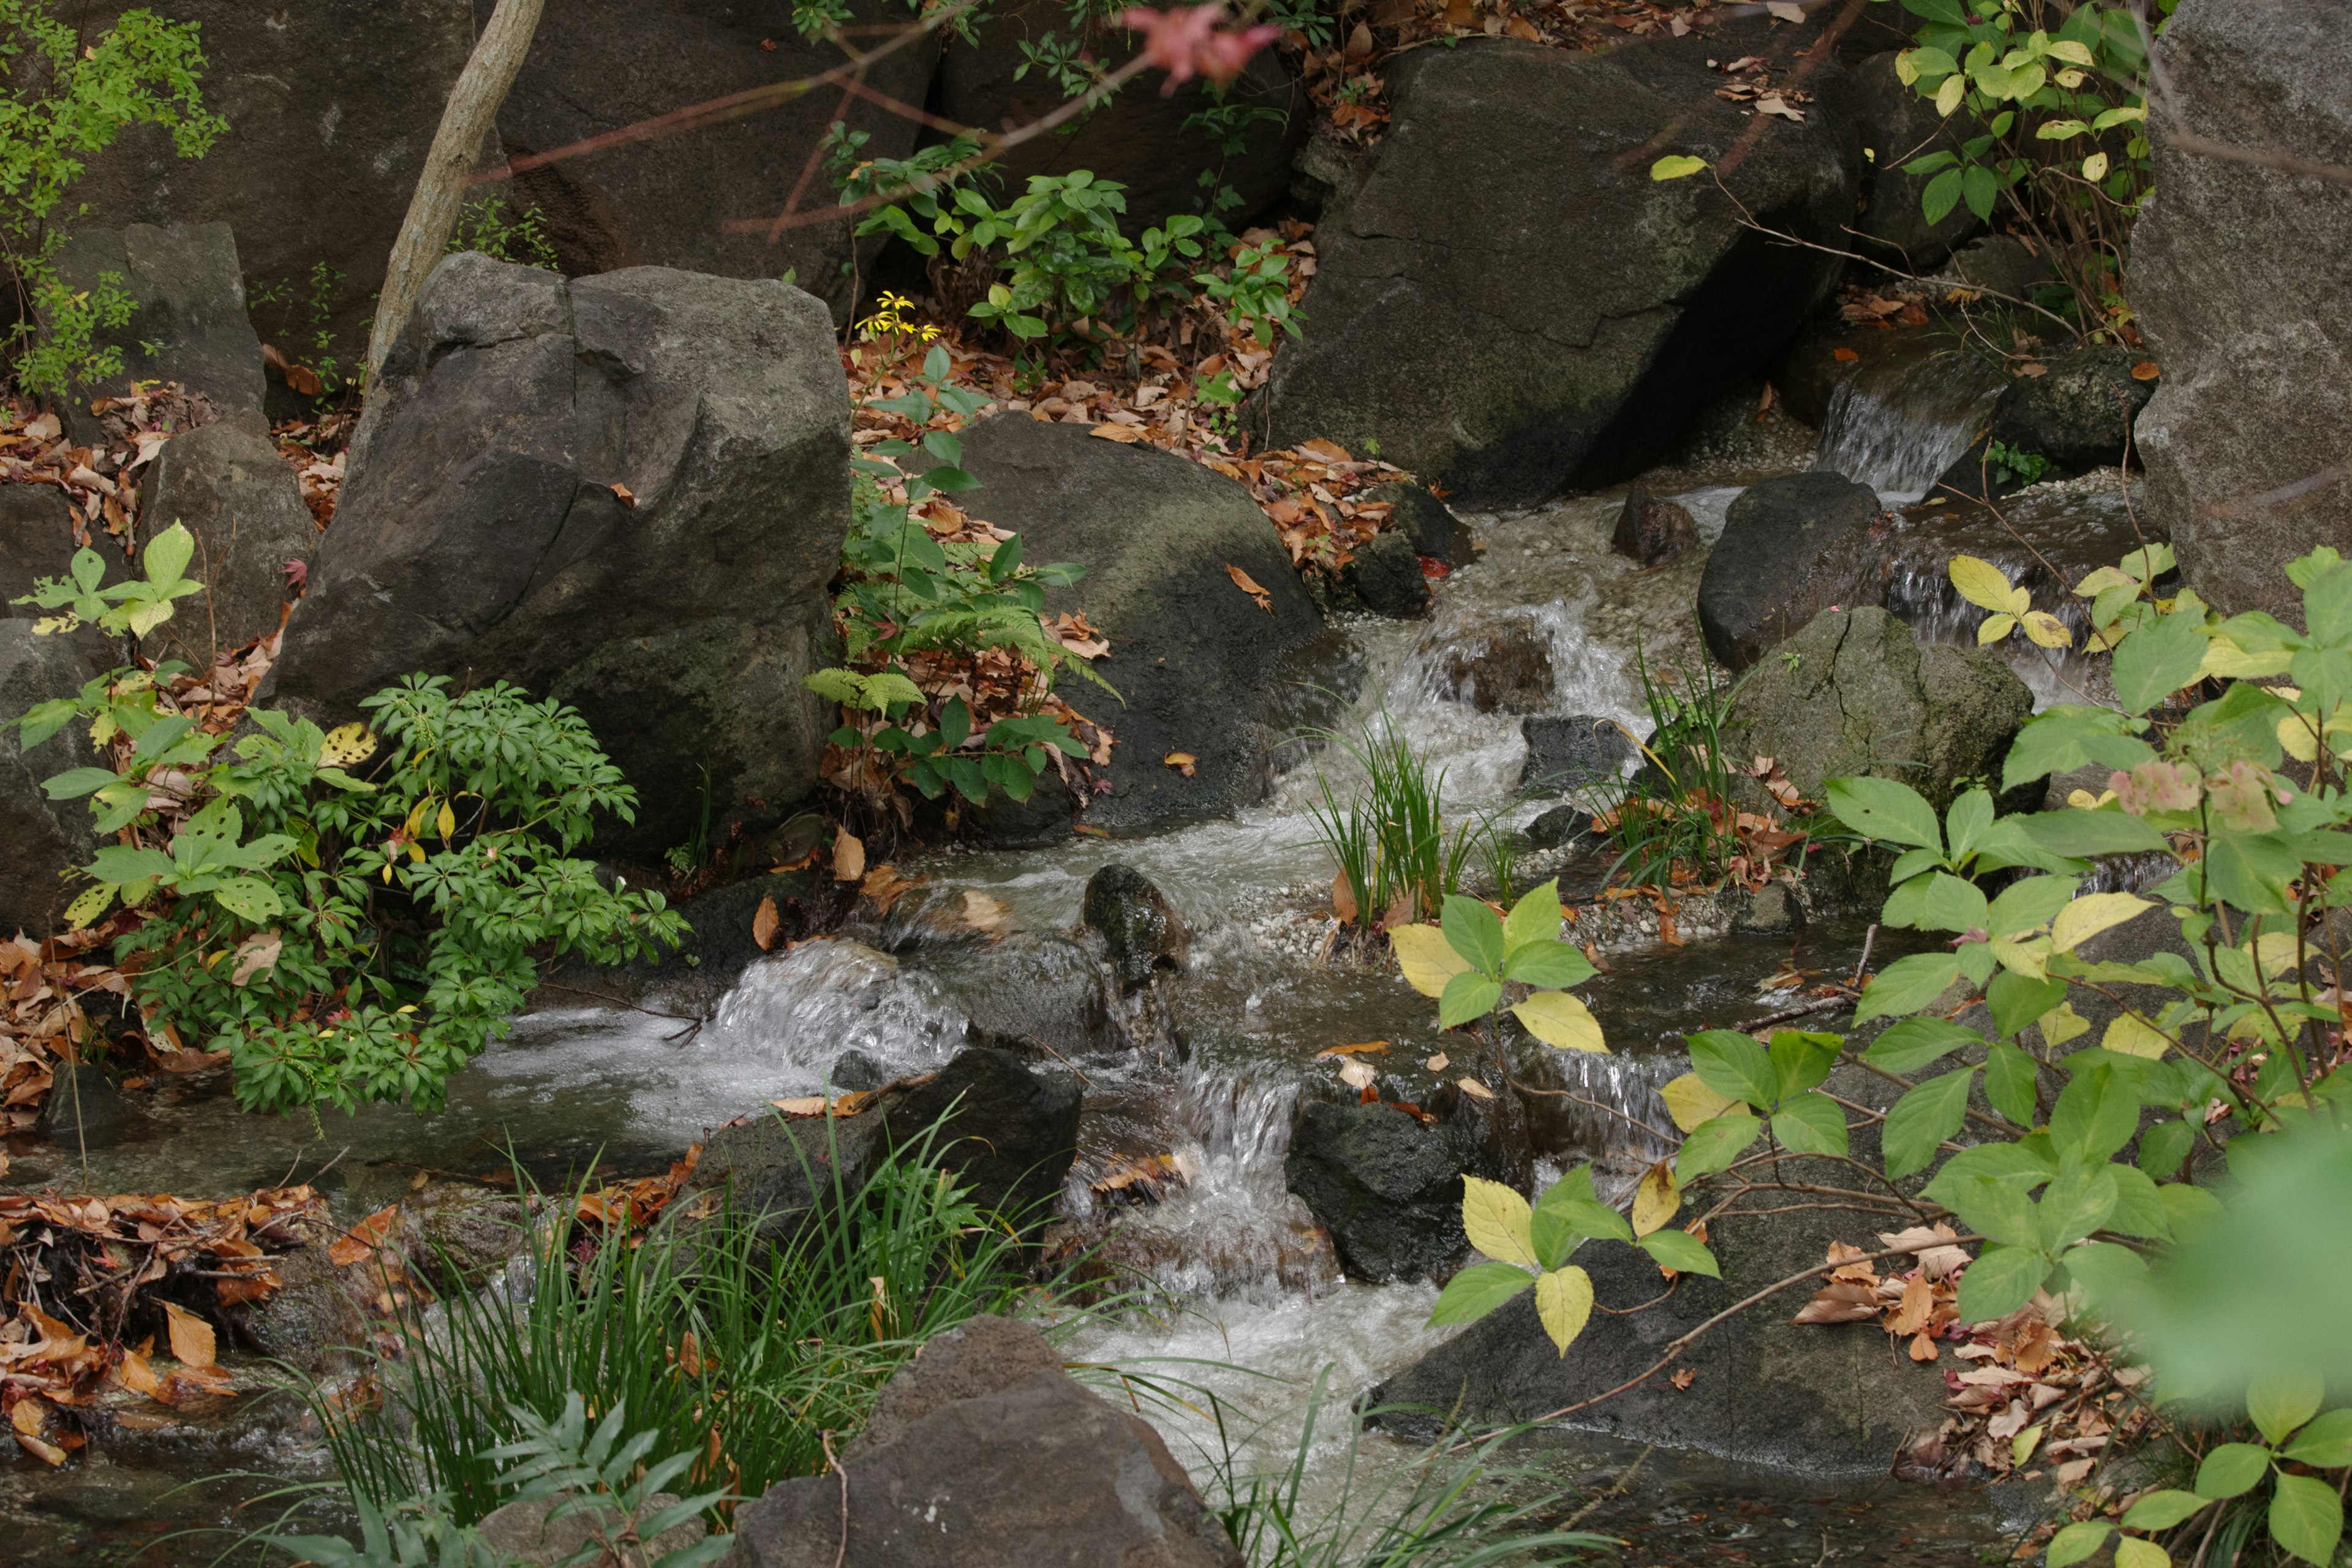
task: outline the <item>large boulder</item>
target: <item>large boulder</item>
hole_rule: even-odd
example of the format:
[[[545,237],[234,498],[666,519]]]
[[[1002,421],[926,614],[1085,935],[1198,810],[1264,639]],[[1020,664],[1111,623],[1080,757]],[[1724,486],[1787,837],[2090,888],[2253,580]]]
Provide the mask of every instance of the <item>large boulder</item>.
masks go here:
[[[209,585],[205,598],[189,603],[156,635],[195,645],[200,655],[230,649],[278,630],[291,586],[288,564],[306,563],[320,537],[294,471],[280,456],[260,413],[248,409],[176,436],[162,447],[151,468],[138,525],[142,541],[176,522],[186,525],[198,545],[188,571]]]
[[[772,238],[764,227],[799,192],[800,206],[820,214],[833,205],[835,191],[822,166],[808,174],[833,121],[867,136],[861,157],[906,157],[919,132],[912,120],[866,100],[845,101],[837,89],[756,96],[840,65],[838,47],[802,38],[788,6],[763,0],[551,0],[496,123],[508,158],[547,153],[718,99],[738,98],[737,110],[540,165],[517,176],[509,200],[541,209],[562,270],[574,277],[650,264],[741,278],[792,277],[845,321],[850,301],[853,217],[794,226]],[[866,86],[906,103],[923,103],[939,50],[928,37],[881,55],[862,74]],[[888,0],[855,0],[841,19],[853,29],[913,25],[915,17]]]
[[[1080,1386],[1063,1372],[1059,1355],[1034,1327],[1006,1318],[980,1317],[933,1339],[884,1387],[866,1430],[842,1450],[839,1473],[784,1480],[738,1510],[727,1568],[1040,1568],[1101,1564],[1129,1568],[1241,1568],[1241,1555],[1155,1430],[1141,1418]]]
[[[686,838],[705,809],[713,826],[785,805],[814,787],[829,714],[801,679],[828,656],[833,636],[825,584],[836,570],[848,512],[848,406],[824,308],[790,285],[641,268],[578,281],[468,253],[438,266],[387,361],[352,446],[334,528],[323,539],[273,677],[278,699],[324,717],[351,718],[359,700],[412,671],[509,682],[575,706],[641,798],[635,826],[599,842],[653,855]]]
[[[986,420],[965,434],[962,466],[982,482],[965,503],[973,513],[1021,534],[1027,563],[1076,562],[1087,574],[1075,586],[1048,591],[1048,610],[1083,609],[1114,650],[1095,667],[1125,700],[1066,678],[1062,695],[1113,730],[1118,742],[1108,771],[1112,793],[1087,807],[1087,820],[1116,830],[1174,817],[1212,815],[1259,796],[1266,786],[1286,660],[1317,639],[1323,626],[1272,524],[1240,484],[1171,453],[1095,438],[1085,426],[1045,423],[1013,413]],[[1267,609],[1238,585],[1228,568],[1239,569],[1265,592]],[[1191,776],[1163,760],[1177,752],[1195,757]]]
[[[2006,663],[1990,650],[1934,643],[1922,648],[1909,627],[1881,608],[1824,611],[1761,661],[1732,701],[1722,741],[1728,756],[1773,756],[1802,795],[1819,799],[1826,779],[1862,773],[1895,779],[1917,790],[1941,811],[1966,780],[1995,777],[2011,741],[2032,711],[2032,695]]]
[[[134,303],[127,324],[98,331],[93,342],[122,351],[124,380],[169,380],[207,398],[221,414],[260,413],[267,387],[259,342],[249,317],[237,246],[229,223],[214,222],[164,226],[142,223],[117,229],[85,227],[73,231],[55,258],[59,280],[76,290],[98,290],[110,274]],[[100,434],[83,399],[68,405],[79,440],[90,441]]]
[[[1496,508],[1540,500],[1570,479],[1622,478],[1660,455],[1709,395],[1759,371],[1834,283],[1835,258],[1766,239],[1708,178],[1654,182],[1649,165],[1668,151],[1727,164],[1726,184],[1760,224],[1829,242],[1853,216],[1860,158],[1852,134],[1825,111],[1797,124],[1750,118],[1714,94],[1722,80],[1706,60],[1750,52],[1783,60],[1811,31],[1730,23],[1712,33],[1591,57],[1510,40],[1477,40],[1404,56],[1391,75],[1391,124],[1361,185],[1318,231],[1318,271],[1305,304],[1309,331],[1281,347],[1266,394],[1273,446],[1327,436],[1355,450],[1373,439],[1385,458],[1448,487],[1458,504]],[[1832,62],[1815,73],[1816,85],[1839,73]]]
[[[1734,673],[1750,668],[1776,644],[1827,609],[1879,601],[1884,589],[1870,568],[1870,534],[1883,514],[1874,490],[1837,472],[1818,470],[1765,479],[1746,489],[1728,507],[1724,531],[1708,557],[1698,592],[1698,618],[1709,652]]]
[[[2045,458],[2055,469],[2076,474],[2098,467],[2139,464],[2132,452],[2133,424],[2157,390],[2154,381],[2135,378],[2131,371],[2147,357],[2137,350],[2112,345],[2084,348],[2050,357],[2045,374],[2013,382],[2003,396],[1988,436],[2019,451]],[[1963,462],[1969,488],[1974,488],[1979,468],[1973,455]]]
[[[53,800],[40,788],[42,780],[93,761],[87,746],[87,727],[74,723],[28,749],[14,721],[42,701],[74,696],[100,670],[71,638],[36,635],[32,620],[17,613],[0,620],[0,937],[21,931],[44,938],[79,889],[64,879],[65,873],[89,861],[96,849],[86,800]]]
[[[1461,1215],[1465,1163],[1462,1141],[1452,1130],[1424,1124],[1391,1106],[1381,1103],[1348,1105],[1318,1100],[1300,1107],[1284,1164],[1286,1189],[1302,1200],[1328,1231],[1348,1276],[1368,1281],[1446,1277],[1462,1265],[1470,1251]]]
[[[2352,253],[2352,185],[2182,148],[2173,139],[2182,131],[2249,153],[2286,153],[2315,163],[2352,166],[2352,101],[2342,87],[2352,68],[2352,10],[2335,0],[2279,0],[2258,6],[2183,0],[2159,42],[2168,89],[2150,98],[2156,189],[2134,231],[2128,289],[2138,324],[2166,378],[2137,424],[2153,524],[2170,532],[2189,586],[2227,612],[2266,610],[2300,626],[2300,596],[2281,568],[2321,543],[2352,552],[2352,476],[2343,432],[2352,428],[2352,270],[2318,260]]]
[[[1082,908],[1084,922],[1101,935],[1114,974],[1122,988],[1130,992],[1145,984],[1157,970],[1182,971],[1187,961],[1190,930],[1157,886],[1132,867],[1111,862],[1096,870],[1086,885]]]
[[[266,331],[307,332],[314,268],[323,268],[328,329],[347,368],[364,352],[364,321],[383,282],[387,258],[453,85],[475,41],[475,0],[307,0],[292,5],[235,0],[103,0],[75,15],[88,37],[134,5],[197,25],[208,65],[202,81],[205,108],[225,117],[228,128],[201,161],[177,158],[167,132],[147,124],[128,127],[110,149],[92,155],[73,195],[91,205],[91,226],[231,223],[247,279],[283,293],[286,304],[261,318]]]

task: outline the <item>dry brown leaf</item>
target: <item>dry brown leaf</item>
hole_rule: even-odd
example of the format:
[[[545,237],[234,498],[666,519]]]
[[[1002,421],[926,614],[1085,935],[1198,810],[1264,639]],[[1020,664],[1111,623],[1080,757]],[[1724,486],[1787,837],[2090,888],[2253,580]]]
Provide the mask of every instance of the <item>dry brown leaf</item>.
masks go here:
[[[1343,1045],[1325,1048],[1316,1053],[1316,1060],[1369,1054],[1381,1054],[1387,1050],[1390,1043],[1384,1039]]]
[[[756,910],[752,924],[752,933],[755,942],[763,952],[771,950],[780,929],[781,921],[773,897],[763,897]]]
[[[1334,876],[1331,887],[1331,903],[1333,914],[1342,922],[1352,923],[1358,917],[1359,910],[1352,887],[1344,873],[1339,873]]]
[[[1869,1263],[1862,1261],[1867,1255],[1859,1247],[1838,1241],[1832,1241],[1828,1247],[1825,1261],[1837,1266],[1829,1277],[1833,1280],[1860,1282],[1874,1284],[1877,1279],[1876,1270]]]
[[[18,1434],[37,1436],[43,1432],[50,1407],[37,1395],[20,1399],[8,1414],[11,1424]]]
[[[1241,568],[1228,563],[1224,568],[1234,584],[1255,601],[1260,608],[1270,615],[1274,612],[1270,594]]]
[[[1914,1336],[1909,1345],[1907,1354],[1912,1361],[1924,1363],[1936,1362],[1938,1354],[1937,1347],[1928,1335],[1921,1333]]]
[[[126,1348],[113,1373],[121,1385],[136,1393],[156,1398],[162,1386],[147,1358],[135,1350]]]
[[[15,1435],[18,1444],[53,1468],[63,1466],[68,1457],[64,1450],[38,1437],[19,1432]]]
[[[1672,1373],[1668,1381],[1678,1391],[1687,1391],[1695,1383],[1696,1372],[1688,1367]]]
[[[244,987],[257,975],[268,973],[275,967],[282,949],[282,937],[276,931],[256,933],[245,939],[236,949],[236,962],[231,974],[232,985]]]
[[[1834,1324],[1866,1321],[1878,1317],[1879,1310],[1870,1286],[1852,1281],[1834,1281],[1822,1289],[1791,1321],[1797,1324]]]
[[[207,1368],[215,1365],[215,1331],[205,1320],[173,1302],[163,1301],[163,1305],[168,1319],[169,1340],[174,1358],[187,1367],[196,1369]]]
[[[1423,1065],[1425,1069],[1433,1074],[1444,1072],[1450,1064],[1450,1058],[1443,1051],[1427,1058]]]
[[[635,510],[637,499],[629,487],[623,483],[617,481],[611,484],[610,489],[625,510]]]
[[[1169,752],[1163,759],[1163,765],[1177,770],[1183,777],[1195,777],[1198,759],[1195,754],[1180,751]]]
[[[1904,1286],[1899,1303],[1885,1323],[1888,1332],[1900,1336],[1916,1335],[1927,1327],[1932,1316],[1935,1304],[1935,1290],[1923,1269],[1912,1277]]]
[[[2161,373],[2158,363],[2151,360],[2143,360],[2131,366],[2129,374],[2133,379],[2140,381],[2151,381],[2158,379]]]
[[[1143,440],[1143,431],[1138,426],[1113,422],[1095,425],[1090,432],[1093,436],[1122,444],[1131,444]]]
[[[866,854],[862,840],[844,827],[837,832],[834,852],[833,870],[836,880],[860,881],[865,872]]]

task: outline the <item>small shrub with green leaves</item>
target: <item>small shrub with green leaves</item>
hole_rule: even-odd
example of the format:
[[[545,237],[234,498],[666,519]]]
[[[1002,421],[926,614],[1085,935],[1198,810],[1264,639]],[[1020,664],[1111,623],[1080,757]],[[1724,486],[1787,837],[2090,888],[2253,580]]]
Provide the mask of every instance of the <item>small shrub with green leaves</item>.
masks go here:
[[[544,212],[534,203],[512,209],[502,198],[492,197],[466,204],[446,251],[450,254],[468,251],[478,252],[502,261],[557,271],[560,263],[552,239],[546,230]]]

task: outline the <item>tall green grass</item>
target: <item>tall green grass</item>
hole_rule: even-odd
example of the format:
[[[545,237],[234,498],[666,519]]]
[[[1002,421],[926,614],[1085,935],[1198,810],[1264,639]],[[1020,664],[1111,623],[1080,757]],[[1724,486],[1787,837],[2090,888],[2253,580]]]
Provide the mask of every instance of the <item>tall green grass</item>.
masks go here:
[[[1446,828],[1441,799],[1444,773],[1418,753],[1387,713],[1362,724],[1354,737],[1326,730],[1307,731],[1311,737],[1337,746],[1356,763],[1366,777],[1363,789],[1344,800],[1328,774],[1318,772],[1319,800],[1309,805],[1319,837],[1350,890],[1360,928],[1370,929],[1388,910],[1403,903],[1409,919],[1434,919],[1445,896],[1459,889],[1465,867],[1487,832],[1483,823]]]
[[[1607,837],[1618,855],[1610,874],[1623,872],[1633,884],[1665,887],[1676,864],[1686,866],[1705,880],[1719,879],[1738,849],[1732,766],[1726,756],[1721,738],[1738,684],[1719,681],[1703,657],[1696,670],[1677,665],[1672,680],[1655,675],[1637,644],[1636,668],[1653,727],[1649,741],[1640,743],[1648,765],[1626,781],[1601,791]]]

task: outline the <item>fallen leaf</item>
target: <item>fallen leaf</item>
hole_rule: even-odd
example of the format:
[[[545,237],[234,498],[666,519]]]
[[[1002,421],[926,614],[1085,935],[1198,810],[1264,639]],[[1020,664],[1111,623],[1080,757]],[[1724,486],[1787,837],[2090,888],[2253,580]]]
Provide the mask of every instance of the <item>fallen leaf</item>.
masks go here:
[[[1273,610],[1270,594],[1242,569],[1228,563],[1225,568],[1234,583],[1255,600],[1262,610],[1271,615]]]
[[[1456,1079],[1457,1087],[1465,1093],[1475,1099],[1493,1100],[1496,1097],[1493,1091],[1476,1079],[1465,1076]]]
[[[1832,357],[1837,363],[1847,363],[1858,362],[1859,355],[1856,350],[1845,347],[1840,347],[1833,350]]]
[[[1440,1052],[1426,1058],[1423,1065],[1426,1069],[1433,1074],[1444,1071],[1450,1064],[1450,1058],[1444,1052]]]
[[[1163,765],[1177,770],[1185,777],[1195,777],[1198,757],[1192,753],[1181,752],[1171,752],[1163,759]]]
[[[1696,1372],[1688,1367],[1671,1374],[1668,1381],[1678,1391],[1687,1391],[1695,1381]]]
[[[752,927],[752,933],[755,942],[762,952],[771,950],[780,929],[781,921],[773,897],[763,897],[755,912]]]
[[[1318,1059],[1384,1053],[1390,1043],[1383,1039],[1327,1047],[1316,1053],[1315,1059]]]
[[[1917,1335],[1928,1325],[1935,1305],[1933,1286],[1925,1271],[1921,1270],[1914,1275],[1905,1285],[1899,1304],[1885,1323],[1888,1332],[1898,1336]]]
[[[1806,19],[1803,6],[1793,0],[1768,0],[1766,9],[1774,19],[1790,23],[1801,23]]]
[[[834,875],[838,881],[860,881],[864,874],[866,857],[863,841],[844,827],[837,832],[834,853]]]
[[[18,1432],[16,1436],[18,1444],[52,1467],[59,1467],[65,1463],[68,1457],[64,1450],[40,1438]]]
[[[2151,360],[2144,360],[2135,363],[2131,368],[2129,373],[2132,378],[2138,381],[2152,381],[2159,378],[2161,372],[2157,363]]]
[[[1353,922],[1358,918],[1359,910],[1352,887],[1344,873],[1334,874],[1331,889],[1331,904],[1334,916],[1343,922]]]
[[[116,1380],[133,1392],[152,1397],[156,1397],[162,1385],[147,1359],[137,1351],[126,1348],[115,1370]]]
[[[282,938],[279,933],[269,931],[251,934],[236,948],[236,962],[231,974],[231,984],[240,987],[247,985],[252,979],[273,969],[282,951]]]
[[[11,1425],[18,1434],[37,1436],[44,1429],[49,1407],[44,1401],[36,1396],[28,1396],[18,1401],[9,1413]]]
[[[1096,437],[1124,444],[1132,444],[1143,440],[1143,431],[1140,427],[1117,423],[1105,423],[1094,426],[1090,433]]]
[[[1367,1062],[1350,1059],[1342,1063],[1339,1074],[1342,1081],[1360,1090],[1369,1089],[1379,1076],[1376,1068]]]
[[[2048,374],[2048,365],[2038,362],[2030,362],[2019,366],[2015,373],[2021,378],[2032,379],[2040,377]]]
[[[1910,1359],[1916,1363],[1927,1363],[1937,1360],[1938,1351],[1935,1342],[1924,1332],[1915,1336],[1910,1342],[1907,1352]]]
[[[625,510],[635,510],[637,499],[632,490],[625,484],[615,481],[609,488]]]
[[[1858,1282],[1838,1281],[1825,1287],[1801,1309],[1791,1321],[1797,1324],[1833,1324],[1868,1321],[1878,1316],[1879,1310],[1871,1287]]]
[[[215,1365],[215,1331],[205,1321],[168,1300],[162,1304],[167,1316],[169,1339],[173,1357],[185,1366],[198,1370]]]

